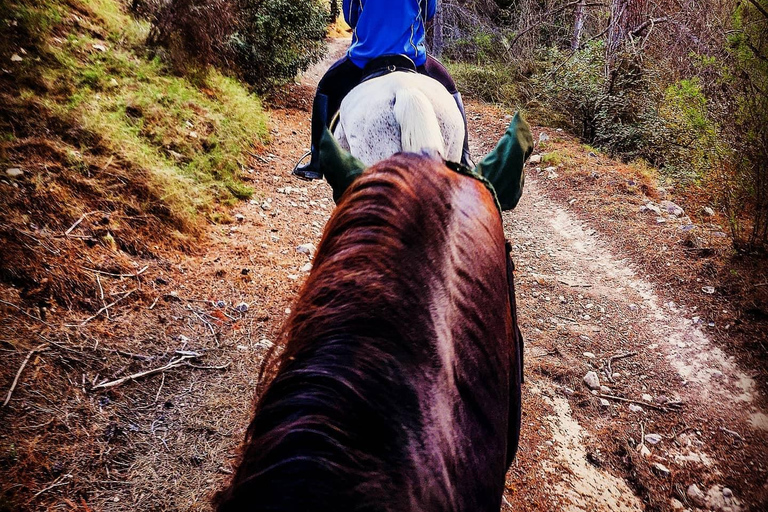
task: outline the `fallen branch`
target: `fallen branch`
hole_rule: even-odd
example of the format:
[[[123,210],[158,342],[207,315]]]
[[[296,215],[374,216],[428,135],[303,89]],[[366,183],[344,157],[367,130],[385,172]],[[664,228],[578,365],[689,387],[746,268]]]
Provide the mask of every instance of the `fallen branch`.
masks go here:
[[[184,365],[187,360],[199,357],[196,353],[195,355],[185,355],[171,361],[164,366],[157,368],[140,372],[112,381],[106,382],[93,386],[92,390],[102,389],[106,389],[118,386],[127,382],[151,375],[164,372],[171,369]]]
[[[18,383],[20,377],[25,367],[31,358],[34,353],[44,350],[47,346],[47,344],[43,344],[33,349],[29,352],[19,368],[8,392],[5,400],[3,404],[3,407],[7,406],[16,387]]]
[[[136,291],[135,289],[128,292],[122,297],[100,309],[97,313],[90,317],[86,319],[79,325],[73,324],[66,324],[67,327],[81,327],[85,325],[89,322],[97,317],[102,313],[126,298]]]
[[[629,399],[612,395],[602,394],[597,395],[601,398],[610,399],[623,402],[632,403],[645,406],[654,409],[664,412],[669,412],[669,409],[646,402],[642,401]]]

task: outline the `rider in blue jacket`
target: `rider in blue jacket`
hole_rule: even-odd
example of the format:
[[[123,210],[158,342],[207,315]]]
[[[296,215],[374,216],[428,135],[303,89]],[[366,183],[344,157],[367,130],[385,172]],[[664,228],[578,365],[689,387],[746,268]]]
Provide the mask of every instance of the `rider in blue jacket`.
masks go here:
[[[433,57],[427,55],[425,43],[425,23],[434,16],[438,0],[343,0],[344,18],[353,30],[352,43],[344,57],[331,66],[319,83],[313,105],[311,129],[311,159],[308,164],[294,168],[294,174],[305,179],[321,179],[322,175],[319,166],[319,143],[325,128],[338,110],[343,99],[365,76],[364,68],[373,60],[384,55],[404,55],[414,63],[417,72],[430,76],[442,84],[453,96],[465,120],[466,134],[466,120],[462,100],[454,82],[443,65]],[[468,147],[468,139],[465,134],[462,162],[467,166],[471,163]]]

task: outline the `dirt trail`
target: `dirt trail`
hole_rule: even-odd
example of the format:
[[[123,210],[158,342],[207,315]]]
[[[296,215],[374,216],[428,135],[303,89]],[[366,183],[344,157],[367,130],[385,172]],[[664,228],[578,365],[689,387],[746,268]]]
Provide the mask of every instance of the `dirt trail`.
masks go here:
[[[555,510],[624,511],[695,506],[686,495],[687,486],[696,483],[704,492],[713,489],[707,507],[716,510],[739,510],[745,494],[764,494],[765,456],[759,456],[766,441],[765,420],[752,380],[719,348],[712,346],[702,327],[691,321],[696,312],[668,303],[656,294],[653,286],[634,271],[631,262],[614,254],[595,228],[581,224],[566,208],[547,198],[538,183],[540,171],[530,167],[523,201],[514,212],[505,215],[505,228],[515,247],[520,312],[527,341],[527,377],[523,439],[517,463],[509,473],[505,506],[512,510]],[[280,254],[288,285],[278,292],[286,306],[302,278],[301,268],[306,261],[295,250],[300,243],[318,243],[322,226],[331,212],[330,192],[326,184],[290,181],[285,173],[303,152],[308,141],[308,112],[296,111],[292,105],[308,111],[312,89],[326,67],[345,50],[346,40],[334,40],[327,59],[306,73],[303,84],[307,89],[296,88],[285,108],[271,111],[275,143],[271,146],[273,177],[258,169],[265,198],[243,211],[246,218],[263,219],[256,233],[244,226],[227,235],[249,247],[274,247],[272,254]],[[510,112],[469,102],[472,154],[482,155],[493,147],[508,123]],[[628,402],[609,399],[607,404],[589,392],[580,379],[593,369],[608,388],[600,392],[648,403],[633,413]],[[658,444],[644,443],[650,454],[640,455],[641,433],[661,435]],[[608,358],[629,353],[637,355],[613,361],[611,378],[602,371]],[[279,314],[268,330],[273,331],[281,318]],[[724,500],[720,485],[730,487]],[[269,200],[270,210],[260,209]]]
[[[505,229],[514,246],[521,326],[526,342],[523,432],[519,454],[507,477],[504,510],[557,511],[619,511],[696,509],[697,503],[685,492],[692,483],[701,488],[699,510],[763,510],[768,496],[767,477],[768,415],[754,382],[722,347],[714,347],[691,307],[669,303],[600,230],[579,220],[570,205],[547,198],[544,185],[552,174],[530,165],[521,205],[504,216]],[[66,478],[82,483],[92,510],[208,510],[208,497],[230,475],[247,422],[262,363],[312,263],[297,247],[317,243],[334,206],[326,182],[306,183],[288,174],[309,143],[309,113],[314,85],[330,62],[344,51],[347,41],[334,39],[327,59],[305,74],[303,84],[286,91],[270,110],[272,141],[257,157],[249,177],[258,194],[233,212],[243,216],[231,225],[211,227],[211,241],[202,254],[165,262],[161,273],[150,269],[160,301],[122,317],[116,310],[108,328],[91,334],[90,344],[120,348],[119,339],[142,340],[144,350],[196,350],[207,354],[202,367],[183,368],[124,385],[109,394],[94,394],[75,386],[79,403],[89,404],[91,417],[83,422],[67,413],[66,428],[95,439],[99,450],[82,456],[99,460],[98,469],[69,465],[29,503],[53,505],[72,502]],[[476,158],[491,149],[505,130],[511,112],[468,101],[471,148]],[[211,301],[248,309],[211,326]],[[597,397],[581,382],[587,371],[595,371],[604,387],[600,393],[633,401]],[[31,400],[21,389],[14,400]],[[115,368],[111,375],[124,374],[125,368]]]

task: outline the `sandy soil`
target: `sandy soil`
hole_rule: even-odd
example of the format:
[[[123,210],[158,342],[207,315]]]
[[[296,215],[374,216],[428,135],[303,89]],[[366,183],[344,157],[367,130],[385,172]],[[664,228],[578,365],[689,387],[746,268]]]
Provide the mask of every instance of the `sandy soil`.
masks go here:
[[[45,343],[32,355],[7,408],[2,409],[3,491],[24,509],[101,510],[208,510],[208,498],[231,474],[266,355],[275,348],[275,335],[309,269],[310,257],[296,250],[300,244],[317,244],[334,205],[326,183],[298,181],[288,173],[308,144],[312,88],[328,60],[306,74],[303,82],[273,100],[271,115],[272,142],[255,158],[249,178],[258,192],[253,200],[234,209],[242,218],[230,225],[211,227],[210,242],[194,256],[169,255],[165,261],[136,262],[136,267],[150,266],[140,277],[104,277],[105,292],[115,294],[141,287],[141,299],[111,308],[109,320],[103,315],[78,327],[44,327],[35,320],[21,317],[22,327]],[[672,304],[648,275],[603,228],[614,219],[588,223],[570,202],[547,195],[552,174],[534,165],[529,167],[524,197],[517,209],[503,216],[507,235],[514,245],[521,325],[526,341],[526,379],[520,452],[508,475],[503,509],[529,511],[764,510],[768,507],[768,408],[753,371],[743,367],[725,345],[713,342],[706,325],[696,322],[694,305]],[[475,158],[491,149],[506,128],[511,112],[492,106],[468,102],[471,143]],[[166,370],[106,389],[93,389],[98,384],[161,366],[186,355],[191,357]],[[581,382],[587,371],[595,371],[605,387],[595,395]],[[63,312],[46,323],[80,325],[85,315]],[[704,501],[696,502],[686,491],[694,483],[701,489]],[[26,354],[14,354],[6,363],[17,369]],[[344,40],[333,41],[331,55],[344,51]]]

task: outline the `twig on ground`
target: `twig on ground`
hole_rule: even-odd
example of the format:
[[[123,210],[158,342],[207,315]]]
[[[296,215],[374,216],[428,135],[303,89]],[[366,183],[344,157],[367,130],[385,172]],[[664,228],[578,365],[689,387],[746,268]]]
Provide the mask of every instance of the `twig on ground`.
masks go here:
[[[738,433],[732,430],[728,429],[724,427],[720,427],[720,430],[725,433],[730,435],[740,440],[740,441],[744,441],[743,440],[742,436]]]
[[[558,278],[558,282],[562,284],[566,285],[570,287],[577,288],[581,287],[584,288],[592,287],[592,285],[591,284],[581,283],[572,283]]]
[[[231,361],[223,365],[219,366],[207,366],[195,365],[191,363],[187,362],[187,366],[197,369],[210,370],[221,370],[226,369],[231,365]]]
[[[165,379],[165,373],[163,373],[161,383],[156,394],[154,402],[156,404],[159,398],[161,391],[162,391]]]
[[[134,289],[127,292],[124,296],[109,304],[100,309],[97,313],[90,317],[86,319],[80,324],[66,324],[67,327],[80,327],[84,326],[89,322],[99,316],[102,312],[106,311],[111,307],[115,305],[129,296],[137,290]]]
[[[28,313],[18,306],[9,302],[0,299],[0,303],[7,305],[14,308],[19,311],[26,316],[43,324],[49,327],[54,328],[54,326],[46,322],[40,318],[35,316]]]
[[[607,377],[610,382],[615,382],[612,377],[613,371],[611,365],[613,361],[622,359],[635,356],[638,353],[634,352],[630,352],[624,354],[612,356],[608,358],[607,363]]]
[[[102,304],[106,309],[106,302],[104,298],[104,291],[102,286],[100,280],[99,274],[96,274],[96,278],[97,282],[100,292],[100,298],[102,302]],[[107,309],[106,314],[108,320],[109,318],[109,312]]]
[[[196,311],[188,304],[187,309],[191,311],[202,323],[208,327],[211,333],[214,338],[217,348],[219,345],[218,337],[213,326],[210,322],[209,322],[201,315]]]
[[[597,395],[601,398],[611,399],[613,400],[642,405],[664,412],[669,412],[670,410],[664,407],[653,404],[643,401],[629,399],[612,395],[602,394]]]
[[[38,492],[34,495],[32,499],[36,498],[42,494],[54,488],[71,483],[68,481],[61,481],[66,478],[66,479],[71,478],[72,474],[65,474],[55,480],[52,484]]]
[[[103,271],[82,266],[81,268],[88,271],[107,276],[119,278],[136,278],[146,271],[149,266],[145,265],[144,267],[134,274],[117,274]]]
[[[149,310],[153,310],[159,300],[160,296],[157,296],[150,307],[149,306]]]
[[[164,366],[140,372],[115,380],[99,384],[92,387],[92,390],[101,389],[105,389],[115,387],[127,382],[158,373],[164,372],[171,369],[184,365],[187,360],[199,357],[198,355],[188,355],[186,356],[182,356],[169,362],[169,363]]]
[[[46,348],[47,348],[47,344],[43,344],[36,347],[29,352],[19,368],[8,392],[5,400],[3,403],[3,407],[7,406],[16,387],[18,383],[20,377],[25,367],[31,358],[33,354],[41,351]]]
[[[65,231],[64,235],[69,235],[84,219],[93,214],[98,213],[105,213],[107,212],[97,211],[93,211],[84,214],[67,230]]]

